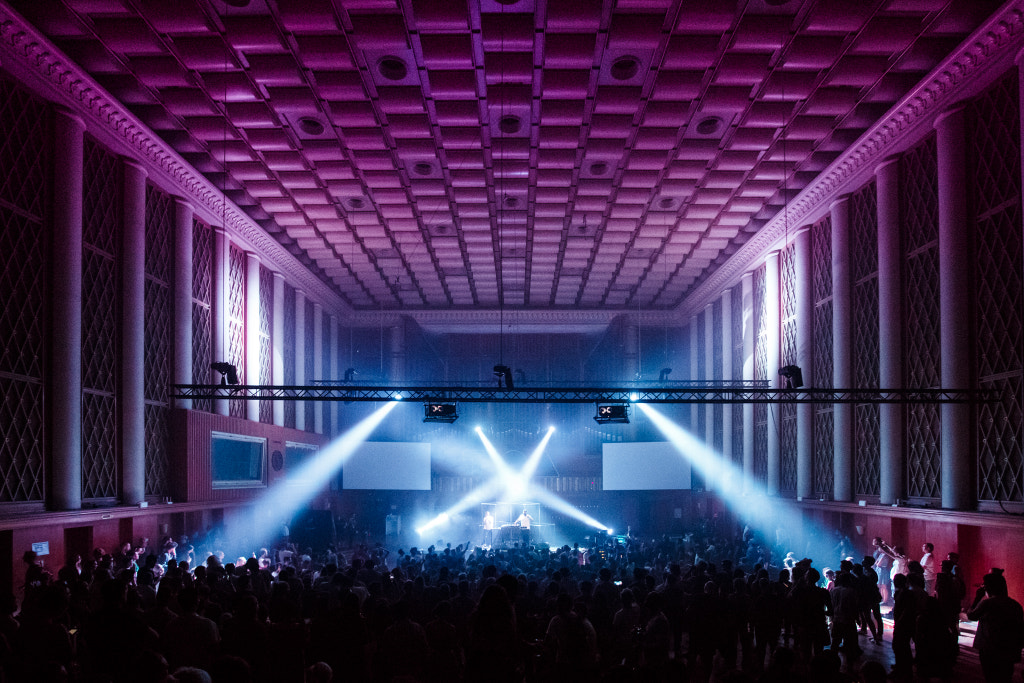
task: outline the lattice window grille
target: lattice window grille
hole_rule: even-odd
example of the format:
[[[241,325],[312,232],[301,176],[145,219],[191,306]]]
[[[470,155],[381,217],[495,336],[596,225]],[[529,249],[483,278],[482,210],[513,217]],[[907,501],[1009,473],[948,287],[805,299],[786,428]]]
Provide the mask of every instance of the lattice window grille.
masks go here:
[[[145,249],[145,352],[146,364],[144,380],[146,400],[155,402],[165,406],[169,405],[173,328],[173,316],[171,308],[171,284],[170,279],[171,243],[174,227],[174,202],[170,195],[148,184],[146,190]]]
[[[731,292],[731,298],[732,354],[733,377],[726,379],[742,379],[744,362],[743,353],[743,309],[742,286],[734,286]],[[742,406],[735,406],[732,411],[732,451],[731,458],[733,463],[742,468],[743,454],[743,421],[744,411]]]
[[[795,249],[794,245],[788,245],[781,253],[780,263],[781,267],[780,277],[781,281],[781,352],[783,365],[797,364],[796,284],[795,257]]]
[[[854,194],[850,200],[851,223],[852,299],[852,340],[854,385],[859,388],[877,388],[879,375],[878,357],[879,351],[878,310],[877,206],[876,185],[872,182]],[[855,406],[854,443],[854,491],[861,495],[877,495],[880,488],[880,444],[878,405],[863,404]]]
[[[971,232],[974,237],[976,359],[975,375],[980,388],[997,391],[1003,399],[997,403],[976,405],[978,500],[1019,502],[1024,500],[1024,469],[1022,463],[1024,415],[1024,279],[1021,266],[1024,261],[1024,246],[1022,242],[1021,183],[1020,149],[1020,134],[1017,72],[1013,69],[1006,78],[994,84],[971,102],[967,108],[968,148],[971,186],[969,190],[975,222]]]
[[[119,356],[118,306],[119,277],[114,257],[94,249],[88,244],[84,244],[82,258],[82,370],[83,390],[101,393],[112,398],[116,392],[118,375],[117,360]]]
[[[44,246],[42,225],[23,214],[12,211],[5,202],[0,201],[0,290],[6,293],[0,304],[0,390],[0,442],[5,446],[0,451],[0,502],[43,501],[45,476],[44,463],[44,419],[42,362],[44,351],[45,316],[43,302]]]
[[[273,308],[273,272],[261,265],[259,280],[259,362],[260,374],[258,383],[265,386],[273,384],[272,375],[272,330]],[[273,401],[261,401],[259,408],[260,421],[269,424],[273,423]]]
[[[166,286],[171,285],[172,241],[174,228],[175,202],[170,195],[147,183],[146,189],[145,250],[145,271],[148,277]]]
[[[753,272],[753,298],[755,339],[754,370],[755,380],[768,380],[767,363],[767,344],[768,332],[766,302],[766,267],[762,266]],[[769,411],[767,404],[755,404],[754,409],[754,480],[762,485],[767,484]]]
[[[778,417],[780,425],[780,493],[795,496],[797,489],[797,448],[798,444],[797,419],[797,404],[785,403],[780,405],[775,412]]]
[[[117,495],[118,471],[118,451],[117,388],[120,339],[118,323],[120,280],[117,265],[119,234],[123,222],[122,177],[121,164],[115,156],[86,136],[83,147],[83,217],[82,290],[82,485],[81,494],[85,500],[112,499]]]
[[[813,341],[814,385],[830,389],[833,385],[832,276],[831,219],[827,216],[811,227],[811,257],[813,309]],[[814,409],[812,474],[814,494],[821,499],[831,499],[834,487],[833,463],[834,447],[833,405],[829,404],[817,404]]]
[[[214,253],[214,232],[212,227],[203,222],[196,219],[193,223],[193,255],[192,296],[194,301],[208,307],[212,305],[212,273]]]
[[[38,223],[42,223],[50,205],[49,181],[52,164],[52,120],[49,104],[0,75],[0,129],[4,134],[0,139],[0,191],[0,201]]]
[[[827,216],[812,226],[811,231],[812,285],[813,299],[816,305],[832,298],[832,230],[830,217]]]
[[[235,365],[240,383],[247,384],[249,378],[245,377],[246,341],[245,315],[246,307],[246,259],[244,251],[232,244],[229,251],[228,275],[227,338],[227,353],[231,364]],[[245,418],[247,413],[246,402],[241,400],[230,400],[229,405],[229,413],[232,417]]]
[[[284,366],[284,384],[289,385],[294,385],[296,381],[296,305],[294,288],[285,283],[284,309],[283,313],[284,327],[284,347],[282,351]],[[285,427],[296,428],[296,407],[294,401],[286,401],[284,405],[285,411]]]
[[[116,453],[116,442],[117,426],[115,397],[84,391],[82,399],[82,425],[83,437],[81,463],[82,471],[82,497],[86,500],[115,498],[117,494],[118,471]]]
[[[169,415],[173,321],[171,286],[172,241],[174,232],[175,210],[174,200],[170,195],[151,185],[147,185],[146,193],[145,324],[145,374],[144,379],[146,402],[144,409],[145,443],[144,489],[147,495],[164,496],[168,490],[169,464]]]
[[[780,253],[781,335],[781,353],[783,365],[797,365],[796,291],[798,284],[796,280],[795,245],[789,244]],[[782,404],[776,412],[779,420],[780,460],[780,493],[795,496],[797,488],[797,444],[798,438],[796,417],[797,413],[795,404]]]
[[[170,410],[166,406],[150,403],[144,407],[145,435],[145,495],[149,496],[162,497],[168,495],[171,490],[170,485],[171,467],[169,451],[169,420]]]
[[[0,291],[4,292],[0,307],[0,373],[31,380],[41,380],[43,371],[45,315],[43,302],[44,246],[42,225],[25,216],[12,211],[5,204],[0,204]]]
[[[212,384],[212,312],[211,308],[212,298],[213,230],[210,226],[198,220],[193,220],[192,316],[192,328],[193,344],[192,358],[193,384]],[[208,412],[212,412],[212,401],[205,399],[193,401],[193,410]]]
[[[938,182],[936,140],[933,134],[901,158],[902,183],[900,216],[904,235],[903,256],[904,384],[910,388],[940,386],[940,339],[938,252]],[[915,498],[939,498],[941,494],[940,412],[938,406],[931,404],[906,406],[906,478],[908,495]]]
[[[305,354],[304,356],[306,384],[311,384],[313,379],[320,379],[315,377],[315,359],[314,352],[315,348],[314,325],[314,304],[308,298],[305,302],[304,338]],[[307,401],[305,411],[305,431],[313,432],[315,428],[315,414],[316,406],[315,402]]]
[[[0,263],[0,340],[0,431],[0,503],[44,501],[46,474],[45,466],[44,391],[43,359],[45,353],[46,313],[43,299],[47,232],[44,228],[51,203],[49,179],[52,175],[52,123],[48,104],[0,75],[0,160]]]
[[[1006,203],[1019,203],[1021,171],[1019,150],[1015,155],[1012,145],[1017,144],[1020,138],[1020,117],[1011,115],[1019,110],[1018,76],[1016,70],[1012,70],[1007,77],[995,83],[971,102],[966,113],[971,157],[972,201],[975,215],[984,216],[1000,210]]]
[[[0,455],[0,503],[43,501],[45,476],[44,440],[43,383],[39,380],[13,377],[7,373],[0,373],[0,438],[5,445]]]

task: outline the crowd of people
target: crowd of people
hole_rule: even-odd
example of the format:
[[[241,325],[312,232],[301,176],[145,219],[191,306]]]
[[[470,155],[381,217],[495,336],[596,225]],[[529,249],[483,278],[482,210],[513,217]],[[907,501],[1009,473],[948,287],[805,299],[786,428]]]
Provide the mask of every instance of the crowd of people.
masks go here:
[[[150,683],[313,681],[399,682],[696,681],[790,683],[949,678],[958,652],[956,633],[965,592],[954,562],[943,562],[931,585],[920,561],[905,561],[906,571],[892,574],[895,670],[862,656],[861,638],[884,642],[880,607],[885,598],[877,566],[904,556],[877,539],[872,556],[824,558],[837,568],[818,570],[810,558],[797,559],[748,529],[732,534],[705,535],[706,527],[680,538],[604,540],[554,549],[524,544],[498,549],[470,546],[389,549],[365,543],[314,550],[289,547],[263,549],[233,560],[211,547],[166,539],[152,550],[142,543],[73,560],[52,576],[27,552],[24,600],[19,608],[12,596],[0,616],[0,668],[4,681]],[[1001,572],[993,571],[968,610],[979,621],[978,646],[987,681],[1009,681],[1024,644],[1024,614],[1008,594]]]

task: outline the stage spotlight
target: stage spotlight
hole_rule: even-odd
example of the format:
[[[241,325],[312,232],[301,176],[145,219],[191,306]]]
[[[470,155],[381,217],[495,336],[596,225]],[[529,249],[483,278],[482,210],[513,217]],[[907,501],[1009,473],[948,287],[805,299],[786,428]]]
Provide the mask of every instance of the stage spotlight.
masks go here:
[[[396,393],[392,395],[392,400],[399,401],[403,400],[403,394],[400,392],[396,392]]]
[[[632,402],[636,402],[640,400],[640,394],[636,392],[632,392],[629,396],[629,400]]]
[[[356,369],[351,367],[345,370],[344,377],[344,381],[349,382],[354,380],[354,377],[357,373]]]
[[[222,374],[220,385],[236,385],[239,383],[236,366],[227,362],[214,362],[211,366],[212,369]]]
[[[629,423],[629,414],[628,405],[623,403],[597,403],[597,413],[593,419],[599,424],[620,423]]]
[[[662,368],[659,374],[659,381],[662,382],[667,381],[668,375],[672,373],[672,368]]]
[[[780,369],[778,374],[785,379],[784,386],[785,389],[795,389],[803,386],[802,376],[802,372],[800,367],[796,365],[788,365],[781,368]]]
[[[454,423],[458,418],[456,403],[424,403],[424,423],[433,422],[445,423],[449,424]]]

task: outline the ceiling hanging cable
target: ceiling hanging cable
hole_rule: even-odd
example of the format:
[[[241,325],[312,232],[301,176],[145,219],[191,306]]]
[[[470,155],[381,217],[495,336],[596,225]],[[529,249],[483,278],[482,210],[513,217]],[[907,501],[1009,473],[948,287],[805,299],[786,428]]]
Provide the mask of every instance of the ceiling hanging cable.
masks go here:
[[[507,199],[505,195],[503,175],[496,175],[496,193],[498,232],[498,263],[497,274],[498,278],[499,328],[499,366],[505,369],[504,356],[504,242],[503,238],[504,226],[504,208]],[[505,4],[501,3],[500,10],[501,22],[501,29],[499,39],[499,74],[500,82],[499,91],[501,99],[499,105],[499,123],[505,119],[505,103],[506,97],[504,75],[504,43],[505,33],[504,10]],[[492,168],[496,165],[494,157],[494,145],[492,140]]]

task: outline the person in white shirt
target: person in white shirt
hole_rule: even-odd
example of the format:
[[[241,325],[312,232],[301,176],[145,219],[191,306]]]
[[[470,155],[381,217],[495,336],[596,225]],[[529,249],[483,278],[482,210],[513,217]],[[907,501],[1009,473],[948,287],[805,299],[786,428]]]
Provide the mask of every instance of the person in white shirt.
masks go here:
[[[490,546],[493,545],[493,540],[494,518],[489,510],[485,512],[483,520],[483,539],[484,545]]]
[[[525,508],[515,522],[516,526],[520,527],[522,531],[522,538],[524,545],[529,545],[531,524],[533,520],[532,516],[529,515]]]
[[[924,543],[922,547],[923,555],[920,562],[923,569],[925,584],[925,593],[931,596],[934,592],[936,577],[936,561],[933,554],[934,547],[932,543]]]

